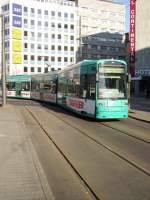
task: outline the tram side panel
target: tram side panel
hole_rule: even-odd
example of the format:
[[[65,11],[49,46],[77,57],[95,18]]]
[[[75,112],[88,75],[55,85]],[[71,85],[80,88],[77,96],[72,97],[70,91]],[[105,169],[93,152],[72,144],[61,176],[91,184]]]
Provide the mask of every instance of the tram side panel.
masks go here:
[[[41,75],[36,75],[32,77],[31,84],[31,98],[37,100],[53,103],[56,103],[56,91],[57,86],[56,84],[57,76],[55,75],[48,74],[45,74]]]
[[[81,71],[81,66],[76,67],[76,66],[70,70],[69,69],[61,73],[59,73],[58,78],[58,94],[57,96],[58,100],[58,104],[81,115],[83,115],[91,117],[95,117],[95,86],[96,88],[95,80],[96,74],[94,69],[94,71],[93,75],[88,69],[88,67],[84,69],[84,74],[82,69]]]

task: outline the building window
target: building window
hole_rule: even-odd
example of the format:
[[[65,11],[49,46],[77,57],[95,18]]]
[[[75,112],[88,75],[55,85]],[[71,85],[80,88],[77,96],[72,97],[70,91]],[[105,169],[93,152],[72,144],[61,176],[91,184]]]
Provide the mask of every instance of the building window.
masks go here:
[[[28,32],[26,31],[24,31],[24,36],[28,36]]]
[[[34,49],[35,47],[33,43],[31,43],[31,49]]]
[[[64,57],[64,62],[68,62],[68,58],[66,57]]]
[[[9,4],[7,4],[3,6],[2,9],[4,12],[9,10]]]
[[[53,11],[51,11],[51,16],[55,16],[55,12]]]
[[[31,20],[31,25],[34,26],[35,22],[34,24],[34,20]]]
[[[24,7],[24,12],[28,12],[28,8],[26,7]]]
[[[8,48],[9,46],[9,41],[5,42],[5,48]]]
[[[37,67],[39,68],[37,69],[40,74],[41,71],[41,67]]]
[[[40,56],[37,57],[39,62],[40,61],[42,60],[42,57]]]
[[[55,46],[53,44],[51,47],[51,50],[55,50]]]
[[[42,33],[39,33],[39,31],[37,35],[39,39],[40,38],[42,37]]]
[[[51,58],[52,63],[53,62],[55,61],[55,57],[53,55]]]
[[[48,27],[48,23],[47,20],[44,24],[45,27]]]
[[[58,57],[58,62],[61,62],[61,57]]]
[[[24,43],[24,48],[28,48],[28,43]]]
[[[28,56],[26,55],[24,55],[24,60],[28,60]]]
[[[34,55],[31,55],[31,60],[34,61]]]
[[[61,39],[61,35],[59,33],[58,35],[58,39]]]
[[[41,26],[42,25],[41,21],[38,21],[38,26]]]
[[[70,62],[74,62],[74,57],[71,57],[70,60]],[[86,56],[86,58],[87,58],[87,57]]]
[[[44,15],[48,15],[48,10],[45,10],[44,13]]]
[[[64,46],[64,51],[68,51],[68,46]]]
[[[31,37],[34,37],[35,36],[34,32],[31,32]]]
[[[28,22],[28,20],[26,19],[24,19],[24,24],[27,24]]]
[[[61,12],[58,12],[58,17],[61,17]]]
[[[49,59],[48,55],[47,57],[46,55],[44,58],[44,61],[48,61]]]
[[[67,18],[68,18],[68,13],[64,13],[64,17]]]
[[[41,49],[41,44],[38,44],[38,49]]]
[[[59,30],[61,28],[61,24],[59,22],[58,26]]]
[[[4,18],[4,22],[5,24],[9,23],[9,16],[5,16]]]
[[[32,9],[31,7],[31,13],[33,14],[35,12],[33,7]]]
[[[51,27],[54,28],[55,28],[55,23],[51,23]]]
[[[74,25],[72,25],[70,26],[71,30],[74,30]]]
[[[101,46],[101,50],[107,50],[107,46]]]
[[[53,39],[55,39],[55,34],[52,34],[51,37]]]
[[[96,45],[92,45],[92,49],[95,50],[97,50],[98,46]]]
[[[48,73],[48,67],[47,67],[45,68],[44,69],[44,73]]]
[[[64,35],[64,40],[67,41],[68,41],[68,35]]]
[[[9,34],[9,29],[5,29],[4,33],[5,31],[5,36],[8,36]]]
[[[31,67],[31,72],[34,72],[34,67]]]
[[[61,46],[58,46],[58,51],[61,51]]]
[[[48,45],[44,45],[44,49],[47,50],[48,50]]]
[[[68,29],[68,25],[66,24],[64,24],[64,29]]]
[[[73,18],[74,20],[74,14],[73,13],[70,15],[72,20]]]
[[[48,33],[45,33],[44,36],[44,38],[48,38]]]
[[[70,40],[74,40],[74,36],[70,36]]]
[[[74,47],[70,47],[70,50],[73,51],[74,51]]]
[[[41,15],[41,9],[38,9],[38,15]]]
[[[24,67],[24,72],[28,72],[28,68],[26,67]]]

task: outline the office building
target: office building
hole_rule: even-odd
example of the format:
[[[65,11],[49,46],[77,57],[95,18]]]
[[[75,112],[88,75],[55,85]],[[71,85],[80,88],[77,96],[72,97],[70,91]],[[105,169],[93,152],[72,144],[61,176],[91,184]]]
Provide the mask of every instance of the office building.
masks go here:
[[[78,57],[79,60],[85,59],[114,58],[124,59],[125,57],[124,43],[125,25],[125,5],[120,3],[115,3],[114,1],[102,0],[78,0],[78,13],[80,17],[79,24],[79,43],[80,45]]]
[[[4,29],[5,41],[5,52],[6,68],[7,74],[30,74],[47,72],[48,70],[53,69],[57,70],[76,62],[77,40],[77,32],[76,34],[78,20],[77,15],[76,9],[75,2],[68,1],[44,0],[1,0],[1,13],[4,17],[5,25]]]

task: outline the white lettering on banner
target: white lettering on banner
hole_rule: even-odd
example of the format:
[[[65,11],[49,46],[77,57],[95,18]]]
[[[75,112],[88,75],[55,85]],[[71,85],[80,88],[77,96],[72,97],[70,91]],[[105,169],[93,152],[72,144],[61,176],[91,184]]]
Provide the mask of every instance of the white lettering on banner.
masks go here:
[[[129,50],[130,58],[130,72],[132,77],[134,76],[135,68],[135,43],[136,39],[135,30],[135,26],[136,10],[136,0],[130,0],[130,46]]]
[[[140,70],[136,70],[135,73],[136,76],[142,75],[145,76],[149,76],[150,74],[150,69],[138,69]]]

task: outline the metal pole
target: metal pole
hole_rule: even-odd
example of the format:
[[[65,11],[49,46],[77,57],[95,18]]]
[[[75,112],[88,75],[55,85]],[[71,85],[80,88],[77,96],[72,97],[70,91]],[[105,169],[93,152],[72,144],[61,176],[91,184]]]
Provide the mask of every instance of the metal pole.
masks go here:
[[[2,38],[1,36],[2,40],[2,62],[1,60],[2,66],[1,66],[2,68],[2,106],[6,105],[6,71],[5,56],[5,51],[4,47],[5,49],[4,42],[4,15],[1,14],[0,16],[1,18],[2,27],[1,25],[2,29]]]

